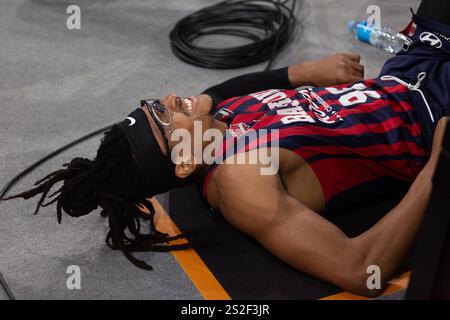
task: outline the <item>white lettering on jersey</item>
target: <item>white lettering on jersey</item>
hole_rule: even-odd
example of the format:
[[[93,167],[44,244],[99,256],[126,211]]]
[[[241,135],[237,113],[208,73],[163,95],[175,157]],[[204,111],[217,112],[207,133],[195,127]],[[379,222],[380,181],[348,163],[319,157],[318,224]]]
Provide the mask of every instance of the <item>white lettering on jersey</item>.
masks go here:
[[[298,122],[300,122],[315,123],[314,119],[308,115],[304,110],[302,114],[301,114],[283,117],[280,121],[284,124],[288,124]]]
[[[268,106],[269,109],[272,110],[276,108],[286,107],[286,106],[290,105],[294,105],[294,101],[292,99],[288,98],[285,99],[280,101],[274,102],[269,103]],[[298,101],[297,104],[298,106]]]
[[[338,95],[346,93],[339,98],[339,102],[346,107],[358,104],[365,103],[369,97],[376,99],[382,98],[378,92],[371,90],[364,90],[368,88],[362,83],[357,83],[349,88],[344,88],[340,89],[331,87],[325,89],[332,94]]]
[[[265,104],[278,101],[282,99],[288,98],[287,97],[287,95],[283,92],[278,92],[262,100],[262,103],[266,103]]]
[[[311,89],[303,90],[299,91],[303,96],[309,103],[309,108],[316,116],[319,121],[326,124],[333,124],[339,121],[343,121],[340,115],[335,111],[318,95]],[[319,106],[314,102],[312,96],[321,104]]]
[[[363,83],[357,83],[352,86],[347,88],[341,88],[329,87],[325,88],[326,90],[332,94],[338,95],[349,91],[356,90],[363,90],[367,88]]]
[[[280,91],[281,90],[272,89],[270,90],[268,90],[255,93],[249,95],[251,96],[259,101],[261,101],[265,99],[266,97],[271,96],[276,93]]]
[[[287,95],[279,90],[269,90],[265,91],[256,93],[249,95],[261,102],[267,104],[267,107],[271,110],[288,106],[291,105],[296,106],[300,105],[298,101],[294,101],[290,98],[287,97]]]
[[[284,124],[289,124],[295,122],[300,122],[315,123],[315,120],[310,116],[307,113],[301,106],[296,106],[298,107],[289,108],[285,109],[277,110],[277,114],[282,115],[288,115],[280,120]]]
[[[289,98],[283,90],[273,89],[251,94],[252,97],[265,104],[271,110],[278,109],[276,114],[287,115],[280,120],[284,124],[288,124],[296,122],[316,123],[316,120],[326,124],[333,124],[344,120],[330,105],[311,88],[298,91],[308,103],[309,110],[314,113],[315,118],[307,113],[300,105],[300,101]],[[377,99],[382,97],[377,91],[372,90],[368,90],[367,86],[363,83],[355,83],[350,87],[342,88],[328,87],[324,89],[337,96],[336,98],[342,106],[347,107],[367,102],[368,97]],[[286,107],[292,106],[291,109]]]

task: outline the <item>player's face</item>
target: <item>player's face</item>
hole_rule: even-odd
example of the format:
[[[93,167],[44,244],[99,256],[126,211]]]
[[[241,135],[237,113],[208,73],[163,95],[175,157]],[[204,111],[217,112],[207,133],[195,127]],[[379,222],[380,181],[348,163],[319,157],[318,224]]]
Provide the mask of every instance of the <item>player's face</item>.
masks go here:
[[[201,139],[201,137],[196,137],[195,134],[202,133],[209,128],[209,124],[212,118],[210,114],[212,107],[212,100],[210,96],[204,94],[185,98],[182,98],[174,94],[170,94],[160,100],[160,102],[163,106],[170,113],[170,117],[165,117],[164,121],[164,125],[154,117],[150,121],[153,133],[155,136],[161,148],[165,154],[168,154],[173,147],[179,141],[170,141],[174,130],[184,129],[190,132],[192,141],[197,138]],[[194,127],[195,122],[201,122],[201,132],[195,132]],[[168,145],[164,142],[166,137]]]
[[[174,118],[182,117],[186,117],[192,119],[201,118],[201,117],[210,113],[212,106],[212,100],[210,96],[203,94],[196,96],[192,96],[185,98],[181,98],[173,93],[160,100],[165,107],[171,111],[175,123],[177,122]]]

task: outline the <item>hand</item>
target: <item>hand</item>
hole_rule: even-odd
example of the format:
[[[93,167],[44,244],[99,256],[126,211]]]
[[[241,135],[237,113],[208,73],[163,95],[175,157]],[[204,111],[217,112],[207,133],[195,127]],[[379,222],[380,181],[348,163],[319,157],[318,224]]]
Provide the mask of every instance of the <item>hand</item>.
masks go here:
[[[364,66],[360,64],[360,56],[356,54],[346,53],[338,53],[316,61],[310,61],[290,66],[288,70],[289,79],[293,87],[297,87],[306,85],[311,86],[321,87],[347,83],[362,80],[364,76]]]

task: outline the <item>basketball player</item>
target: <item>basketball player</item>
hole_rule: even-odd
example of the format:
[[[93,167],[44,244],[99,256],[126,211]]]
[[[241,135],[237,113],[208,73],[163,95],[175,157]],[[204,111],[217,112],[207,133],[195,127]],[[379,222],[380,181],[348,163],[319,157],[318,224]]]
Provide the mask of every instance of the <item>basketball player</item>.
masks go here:
[[[410,40],[401,52],[386,62],[378,78],[360,81],[363,70],[356,57],[343,55],[318,63],[308,63],[272,71],[241,76],[212,87],[195,97],[181,98],[173,94],[159,100],[143,100],[140,107],[106,133],[94,160],[79,158],[40,181],[35,188],[10,198],[21,197],[27,199],[42,193],[38,208],[56,202],[59,221],[63,211],[74,217],[85,215],[100,207],[111,225],[106,241],[113,249],[119,249],[137,266],[150,269],[149,265],[133,257],[132,251],[185,249],[188,245],[161,245],[173,239],[153,228],[152,234],[140,234],[139,227],[141,218],[153,220],[154,210],[148,198],[180,186],[196,183],[209,206],[222,214],[234,226],[257,240],[277,257],[301,271],[336,285],[347,291],[373,297],[382,291],[367,289],[367,267],[374,265],[380,267],[383,286],[388,281],[416,237],[432,190],[432,180],[450,110],[450,15],[450,1],[423,1],[404,34]],[[204,151],[209,144],[201,139],[207,129],[219,129],[223,134],[222,152],[214,155],[219,159],[239,153],[249,157],[261,149],[271,149],[275,143],[279,152],[279,171],[274,175],[261,175],[262,163],[235,164],[217,161],[211,165],[194,158],[194,154],[179,156],[175,162],[170,153],[178,143],[172,138],[177,129],[188,130],[193,140],[200,139]],[[326,219],[403,192],[407,192],[401,202],[369,230],[351,239]],[[61,180],[64,184],[47,204],[43,203],[53,185]],[[266,139],[245,139],[248,132],[265,130]],[[244,139],[244,147],[234,148],[234,141]],[[200,133],[194,131],[195,122],[203,125]],[[150,210],[150,217],[142,214],[142,206]],[[320,85],[315,87],[295,89],[303,85]]]

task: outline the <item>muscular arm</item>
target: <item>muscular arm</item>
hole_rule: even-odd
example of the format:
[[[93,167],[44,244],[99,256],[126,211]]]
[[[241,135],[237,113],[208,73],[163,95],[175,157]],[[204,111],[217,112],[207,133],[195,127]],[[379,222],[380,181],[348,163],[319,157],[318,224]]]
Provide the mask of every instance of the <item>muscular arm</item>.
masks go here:
[[[302,86],[325,86],[345,83],[362,79],[364,74],[364,68],[359,62],[361,58],[357,55],[345,53],[340,53],[315,61],[310,61],[275,70],[259,72],[247,74],[233,78],[215,86],[206,89],[203,93],[211,96],[215,105],[229,98],[248,94],[269,89],[291,89]]]
[[[390,279],[398,264],[408,250],[416,236],[426,208],[432,188],[432,180],[440,143],[438,138],[430,161],[413,183],[408,193],[400,203],[373,227],[356,238],[349,238],[337,227],[290,196],[285,190],[278,175],[268,176],[260,175],[260,167],[256,165],[223,165],[218,169],[212,188],[217,190],[217,206],[229,222],[242,231],[252,236],[277,257],[299,270],[336,285],[348,291],[368,296],[378,295],[381,291],[368,289],[366,285],[368,265],[380,266],[383,285]],[[443,132],[443,121],[438,132]]]

